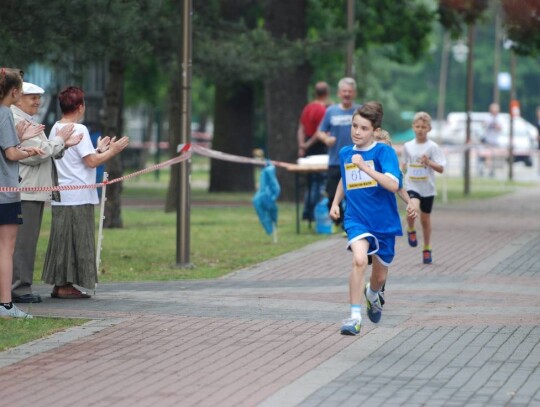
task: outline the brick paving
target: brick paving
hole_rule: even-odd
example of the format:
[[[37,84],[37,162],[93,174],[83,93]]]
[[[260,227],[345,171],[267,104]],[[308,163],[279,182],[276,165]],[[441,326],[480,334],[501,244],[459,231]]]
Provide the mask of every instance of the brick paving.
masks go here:
[[[395,406],[540,406],[540,203],[540,186],[486,201],[470,202],[457,205],[437,205],[433,215],[433,265],[421,265],[421,248],[409,248],[405,239],[398,239],[396,260],[390,271],[383,320],[376,326],[364,316],[361,336],[351,338],[339,335],[340,321],[349,314],[347,281],[352,258],[345,248],[345,239],[335,235],[307,247],[215,280],[101,284],[97,295],[89,301],[51,300],[49,286],[36,286],[36,291],[44,296],[44,302],[29,308],[35,316],[88,317],[92,322],[0,354],[1,404],[13,406],[280,406],[356,406],[365,404]]]

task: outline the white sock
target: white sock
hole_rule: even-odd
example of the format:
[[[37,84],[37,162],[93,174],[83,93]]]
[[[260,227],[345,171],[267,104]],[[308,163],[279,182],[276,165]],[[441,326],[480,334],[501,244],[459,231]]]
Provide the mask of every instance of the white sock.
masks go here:
[[[351,304],[351,319],[356,319],[361,320],[361,306],[358,304]]]
[[[369,286],[366,292],[366,296],[367,298],[370,302],[374,302],[378,297],[378,292],[371,289],[371,286]]]

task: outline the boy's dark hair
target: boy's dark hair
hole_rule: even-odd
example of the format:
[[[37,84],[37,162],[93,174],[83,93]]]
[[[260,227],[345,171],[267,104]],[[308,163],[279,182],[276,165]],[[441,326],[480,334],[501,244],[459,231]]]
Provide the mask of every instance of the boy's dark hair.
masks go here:
[[[84,105],[84,93],[82,89],[72,86],[70,86],[65,88],[58,94],[58,98],[61,110],[63,114],[73,113],[79,106]]]
[[[363,104],[355,113],[371,122],[374,129],[380,128],[382,124],[383,113],[383,109],[382,105],[378,102],[374,101],[370,101]]]

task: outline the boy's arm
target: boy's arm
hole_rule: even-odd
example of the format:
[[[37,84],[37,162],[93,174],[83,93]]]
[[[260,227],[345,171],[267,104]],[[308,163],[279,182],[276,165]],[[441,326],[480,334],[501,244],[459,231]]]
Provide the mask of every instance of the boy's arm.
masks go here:
[[[332,147],[335,143],[337,139],[329,134],[331,133],[323,131],[319,129],[316,133],[316,137],[323,143],[328,147]]]
[[[444,166],[443,166],[432,160],[427,156],[423,155],[421,159],[421,163],[437,172],[442,174],[444,171]]]
[[[303,124],[299,122],[297,133],[298,151],[298,157],[304,157],[305,153],[305,132]]]
[[[403,162],[401,165],[401,170],[404,174],[408,171],[407,170],[408,167],[406,162]]]
[[[408,205],[410,202],[410,198],[408,194],[405,190],[404,188],[400,188],[397,192],[397,194],[406,205]]]
[[[403,201],[407,206],[406,209],[407,213],[407,217],[410,218],[415,219],[418,215],[417,211],[412,202],[407,192],[404,188],[400,188],[397,193],[398,195]]]
[[[344,191],[343,186],[342,179],[340,179],[339,183],[338,183],[334,198],[331,206],[329,214],[332,219],[336,220],[340,218],[340,209],[339,205],[343,199],[344,197]]]

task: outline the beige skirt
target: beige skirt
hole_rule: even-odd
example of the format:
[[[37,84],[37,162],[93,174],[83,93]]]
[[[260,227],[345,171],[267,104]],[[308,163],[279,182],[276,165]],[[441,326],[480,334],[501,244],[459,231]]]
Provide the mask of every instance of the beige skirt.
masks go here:
[[[73,206],[52,206],[52,220],[50,236],[41,280],[48,284],[60,286],[72,283],[92,290],[97,282],[97,271],[96,266],[94,205],[88,204]]]

